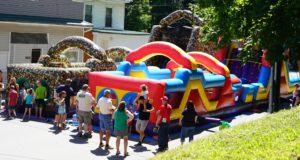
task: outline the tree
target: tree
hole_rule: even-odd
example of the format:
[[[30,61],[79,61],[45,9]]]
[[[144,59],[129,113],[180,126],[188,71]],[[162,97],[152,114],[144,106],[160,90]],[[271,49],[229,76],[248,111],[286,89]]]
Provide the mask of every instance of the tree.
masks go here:
[[[217,43],[218,37],[222,37],[222,43],[217,45],[221,46],[233,39],[243,39],[245,43],[242,60],[246,61],[250,59],[253,52],[253,48],[263,48],[268,50],[267,59],[272,65],[276,72],[277,77],[274,77],[274,85],[273,87],[274,93],[273,97],[275,101],[275,106],[279,106],[280,86],[280,72],[281,62],[285,55],[284,52],[289,50],[290,54],[293,59],[300,59],[300,16],[300,3],[296,0],[242,0],[212,0],[202,1],[198,0],[196,5],[192,5],[191,8],[204,19],[206,23],[203,28],[202,33],[202,42],[214,41]]]
[[[130,30],[139,31],[143,31],[145,32],[150,31],[151,27],[150,20],[151,22],[151,15],[150,10],[151,12],[151,7],[149,3],[149,0],[134,0],[129,3],[125,5],[125,29]]]

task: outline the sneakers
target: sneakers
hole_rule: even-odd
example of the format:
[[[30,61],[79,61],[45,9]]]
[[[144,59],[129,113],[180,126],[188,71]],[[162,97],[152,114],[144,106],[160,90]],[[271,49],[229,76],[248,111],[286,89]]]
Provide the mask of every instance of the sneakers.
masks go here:
[[[105,147],[103,146],[105,145],[101,142],[100,141],[99,148]]]
[[[92,134],[88,133],[86,133],[82,136],[85,138],[92,138]]]
[[[137,146],[141,146],[142,144],[143,143],[139,141],[136,145]]]

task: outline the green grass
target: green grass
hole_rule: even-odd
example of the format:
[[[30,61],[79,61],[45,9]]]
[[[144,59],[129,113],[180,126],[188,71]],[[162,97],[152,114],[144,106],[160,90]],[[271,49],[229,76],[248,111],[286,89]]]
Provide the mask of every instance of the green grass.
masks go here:
[[[195,159],[200,160],[202,159],[207,160],[214,159],[226,160],[230,159],[245,160],[255,159],[259,160],[264,159],[275,159],[282,160],[287,159],[287,160],[300,158],[300,107],[290,110],[286,110],[273,114],[267,116],[261,119],[224,130],[211,136],[201,139],[167,152],[157,155],[152,159],[156,160]]]

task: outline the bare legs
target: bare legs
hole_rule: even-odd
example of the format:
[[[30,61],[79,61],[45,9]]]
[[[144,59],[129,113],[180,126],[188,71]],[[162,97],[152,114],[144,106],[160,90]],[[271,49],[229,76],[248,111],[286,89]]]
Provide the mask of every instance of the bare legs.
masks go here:
[[[123,137],[124,141],[124,155],[127,156],[128,156],[127,148],[128,146],[128,136],[125,136]],[[116,150],[117,150],[116,154],[119,155],[120,153],[120,145],[121,137],[117,136],[116,145]]]
[[[23,113],[23,118],[22,119],[24,120],[27,113],[28,111],[28,119],[30,119],[31,115],[31,108],[25,108],[24,115]]]

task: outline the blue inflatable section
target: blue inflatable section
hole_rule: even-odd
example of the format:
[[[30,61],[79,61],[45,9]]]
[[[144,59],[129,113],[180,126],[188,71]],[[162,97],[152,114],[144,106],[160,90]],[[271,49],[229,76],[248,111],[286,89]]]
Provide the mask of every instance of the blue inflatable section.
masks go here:
[[[292,85],[299,84],[300,82],[300,77],[298,73],[293,74],[293,72],[290,72],[288,63],[286,62],[285,64],[287,69],[288,75],[288,80],[289,86],[294,86]]]
[[[127,61],[123,61],[122,63],[121,61],[117,68],[117,71],[119,71],[123,72],[125,76],[128,76],[130,72],[131,67],[131,63]]]
[[[130,104],[134,104],[134,101],[138,94],[135,92],[130,92],[126,94],[125,94],[122,99],[122,101],[125,101],[127,105]]]
[[[148,69],[148,68],[144,62],[140,62],[142,63],[136,64],[131,65],[131,68],[130,72],[138,72],[143,71],[146,76],[146,78],[151,79],[161,80],[162,79],[166,79],[170,78],[172,73],[171,72],[169,69],[162,69],[156,68]]]

